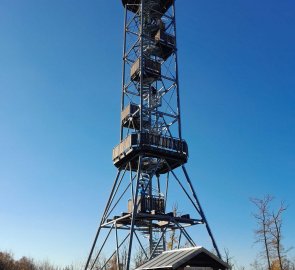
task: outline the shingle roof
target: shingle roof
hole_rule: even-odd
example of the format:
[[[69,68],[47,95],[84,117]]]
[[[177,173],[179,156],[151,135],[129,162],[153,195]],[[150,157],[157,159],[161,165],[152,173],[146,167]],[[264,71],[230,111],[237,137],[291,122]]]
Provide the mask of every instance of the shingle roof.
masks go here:
[[[202,247],[194,247],[190,248],[186,248],[168,251],[163,252],[162,254],[149,261],[136,269],[137,270],[147,270],[165,268],[170,268],[175,269],[183,265],[202,253],[204,253],[213,261],[219,264],[220,264],[220,266],[224,268],[228,268],[228,265],[212,253]]]

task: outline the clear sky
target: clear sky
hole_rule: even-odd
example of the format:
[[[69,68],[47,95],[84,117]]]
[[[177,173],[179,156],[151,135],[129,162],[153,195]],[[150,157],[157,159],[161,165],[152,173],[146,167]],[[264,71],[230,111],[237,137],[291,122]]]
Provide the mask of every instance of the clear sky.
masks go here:
[[[25,255],[40,259],[47,258],[58,264],[65,264],[85,259],[87,255],[116,171],[111,160],[111,149],[118,143],[119,133],[123,23],[123,10],[120,1],[87,0],[0,0],[0,250],[10,250],[18,257]],[[177,0],[177,14],[183,136],[189,143],[190,157],[187,167],[220,248],[228,248],[239,264],[247,267],[254,258],[258,248],[253,245],[253,230],[256,226],[250,213],[255,210],[249,201],[249,197],[261,197],[265,194],[274,194],[278,202],[283,199],[289,204],[283,229],[285,247],[294,246],[295,232],[295,105],[295,0],[236,0],[214,1]]]

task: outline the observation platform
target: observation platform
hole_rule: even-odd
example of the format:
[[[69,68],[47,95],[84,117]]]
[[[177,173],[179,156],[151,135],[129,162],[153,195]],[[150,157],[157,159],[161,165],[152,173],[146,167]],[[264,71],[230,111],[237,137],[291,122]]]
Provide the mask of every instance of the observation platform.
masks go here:
[[[126,6],[129,11],[136,13],[139,9],[141,2],[141,0],[122,0],[122,3],[124,7]],[[155,7],[155,11],[156,11],[162,14],[166,13],[167,10],[172,6],[173,2],[173,0],[158,0],[159,4]]]
[[[186,141],[175,138],[157,135],[146,133],[133,133],[128,136],[118,145],[113,149],[113,161],[114,165],[118,168],[130,163],[132,171],[137,171],[138,167],[138,155],[143,155],[144,158],[158,158],[167,161],[160,164],[152,164],[157,166],[156,174],[162,174],[172,170],[186,163],[188,159],[188,147]],[[142,170],[148,169],[151,165],[151,161],[145,162],[143,161],[141,165]]]

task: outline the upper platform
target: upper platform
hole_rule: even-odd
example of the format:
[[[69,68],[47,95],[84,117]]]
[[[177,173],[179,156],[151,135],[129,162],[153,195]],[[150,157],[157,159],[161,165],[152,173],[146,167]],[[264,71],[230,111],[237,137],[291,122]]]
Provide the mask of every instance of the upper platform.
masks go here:
[[[128,10],[135,13],[136,12],[137,12],[140,6],[141,2],[141,0],[122,0],[122,3],[124,7],[126,6]],[[158,7],[156,11],[161,13],[162,14],[166,13],[166,12],[172,5],[174,0],[158,0],[159,2],[159,3]]]

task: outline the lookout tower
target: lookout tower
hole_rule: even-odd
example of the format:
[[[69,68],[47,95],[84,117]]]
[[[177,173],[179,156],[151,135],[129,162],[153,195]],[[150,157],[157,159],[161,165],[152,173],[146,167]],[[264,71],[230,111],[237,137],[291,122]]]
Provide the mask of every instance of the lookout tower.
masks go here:
[[[205,216],[184,164],[188,161],[188,145],[182,137],[178,71],[175,6],[175,0],[121,0],[125,11],[121,109],[120,142],[113,150],[113,162],[118,171],[110,195],[103,213],[86,265],[85,270],[92,269],[109,269],[113,267],[124,270],[134,269],[144,262],[149,261],[167,250],[177,249],[181,247],[196,247],[200,238],[198,234],[190,235],[190,229],[202,226],[204,231],[216,254],[220,259],[220,254]],[[179,202],[188,200],[183,209]]]

